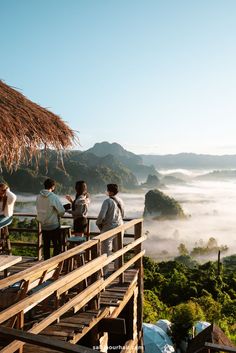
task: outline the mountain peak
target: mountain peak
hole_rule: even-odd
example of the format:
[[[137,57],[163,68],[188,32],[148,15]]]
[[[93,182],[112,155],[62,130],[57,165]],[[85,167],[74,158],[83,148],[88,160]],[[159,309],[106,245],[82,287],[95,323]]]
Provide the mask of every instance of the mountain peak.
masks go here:
[[[104,157],[109,154],[110,154],[116,157],[136,158],[138,159],[141,157],[139,157],[133,153],[126,150],[119,144],[114,142],[115,143],[110,143],[106,141],[102,141],[104,142],[96,143],[95,143],[93,147],[86,151],[94,154],[99,157]]]
[[[127,153],[129,156],[133,155],[135,155],[131,152],[126,151],[122,146],[115,142],[111,143],[110,143],[106,141],[102,141],[104,142],[99,142],[95,143],[95,145],[87,151],[88,153],[88,151],[94,154],[99,157],[104,157],[109,154],[111,154],[115,156],[126,156],[127,158]]]

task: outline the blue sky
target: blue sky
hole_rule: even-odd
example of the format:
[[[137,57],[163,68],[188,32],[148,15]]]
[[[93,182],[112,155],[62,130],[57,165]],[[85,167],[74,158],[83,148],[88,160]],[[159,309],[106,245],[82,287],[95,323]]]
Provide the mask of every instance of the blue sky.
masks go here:
[[[58,114],[74,129],[79,131],[80,149],[84,150],[101,141],[117,142],[135,153],[154,153],[159,154],[185,152],[224,154],[236,154],[236,20],[236,0],[231,0],[0,0],[1,77],[9,85],[19,88],[27,97]]]

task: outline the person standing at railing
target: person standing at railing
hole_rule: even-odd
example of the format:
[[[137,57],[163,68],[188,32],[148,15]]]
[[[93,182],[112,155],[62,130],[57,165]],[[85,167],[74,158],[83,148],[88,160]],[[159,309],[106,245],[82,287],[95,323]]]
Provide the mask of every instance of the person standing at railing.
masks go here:
[[[0,183],[0,228],[1,228],[11,223],[13,216],[13,212],[14,206],[16,199],[17,198],[15,194],[10,191],[9,186],[5,183]]]
[[[122,200],[117,195],[119,191],[117,184],[107,184],[107,192],[108,198],[104,200],[101,209],[97,218],[96,224],[98,227],[101,233],[103,233],[107,231],[115,228],[123,224],[124,212],[124,205]],[[102,242],[102,254],[106,253],[108,256],[112,254],[112,249],[117,252],[118,248],[118,242],[116,236],[106,240]],[[104,276],[106,276],[108,271],[108,265],[104,269]],[[117,266],[117,260],[115,263],[115,269]]]
[[[75,187],[75,189],[76,193],[74,201],[70,195],[66,195],[66,199],[71,203],[71,208],[68,212],[72,214],[74,222],[73,226],[75,234],[76,235],[81,236],[88,233],[87,232],[88,222],[87,218],[88,214],[88,206],[90,202],[90,198],[87,189],[87,184],[82,180],[76,182]]]
[[[56,184],[53,179],[47,178],[44,183],[44,188],[37,197],[36,203],[37,215],[37,219],[41,224],[42,230],[43,244],[43,248],[44,260],[50,258],[50,244],[52,241],[53,247],[53,256],[57,255],[61,252],[62,246],[60,226],[60,217],[64,215],[65,211],[63,205],[59,199],[54,193]]]

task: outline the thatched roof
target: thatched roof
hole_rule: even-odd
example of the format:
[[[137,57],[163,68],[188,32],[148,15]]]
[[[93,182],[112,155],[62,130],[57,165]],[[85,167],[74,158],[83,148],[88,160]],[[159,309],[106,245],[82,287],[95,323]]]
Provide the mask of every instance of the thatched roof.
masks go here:
[[[205,346],[204,348],[205,342],[212,343],[224,346],[231,347],[236,347],[218,326],[214,324],[212,324],[205,329],[197,335],[189,342],[188,346],[187,353],[193,353],[198,350],[198,353],[207,353],[208,350]]]
[[[20,163],[29,163],[33,156],[37,156],[39,150],[51,148],[59,151],[71,147],[75,139],[75,134],[60,117],[32,102],[16,90],[3,83],[0,79],[0,119],[1,123],[0,134],[0,164],[9,170],[16,169]]]

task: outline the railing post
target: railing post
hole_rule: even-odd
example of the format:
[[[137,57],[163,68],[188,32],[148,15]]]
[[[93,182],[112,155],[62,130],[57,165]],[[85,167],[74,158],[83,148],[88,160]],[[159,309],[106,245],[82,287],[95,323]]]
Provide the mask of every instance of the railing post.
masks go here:
[[[100,307],[100,293],[99,293],[88,303],[90,310],[98,310]],[[100,256],[101,254],[101,246],[100,242],[97,242],[91,249],[91,260],[92,260]],[[95,282],[100,278],[101,278],[101,271],[99,271],[100,273],[97,272],[93,274],[90,278],[89,285]]]
[[[123,248],[123,232],[119,232],[116,236],[117,237],[116,242],[117,246],[115,247],[115,251],[119,250]],[[115,262],[114,267],[115,265],[115,270],[116,270],[124,265],[124,255],[122,254]],[[119,282],[122,283],[124,282],[124,271],[119,277]]]
[[[138,269],[138,290],[137,307],[138,311],[137,312],[137,319],[138,347],[138,351],[141,353],[143,352],[143,336],[142,332],[143,312],[143,261],[141,257],[135,264],[135,268]],[[140,222],[134,226],[134,238],[135,240],[141,237],[142,235],[143,228],[143,224],[144,223]],[[142,244],[141,243],[135,247],[134,252],[135,250],[135,255],[141,252],[142,248]]]
[[[42,260],[42,250],[43,246],[42,241],[42,230],[41,225],[38,221],[38,255],[37,253],[38,257],[38,260]]]
[[[87,240],[90,240],[90,220],[88,217],[87,231],[86,232]]]

